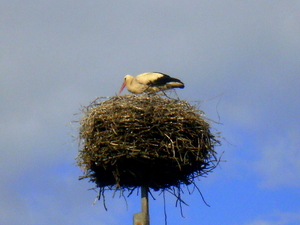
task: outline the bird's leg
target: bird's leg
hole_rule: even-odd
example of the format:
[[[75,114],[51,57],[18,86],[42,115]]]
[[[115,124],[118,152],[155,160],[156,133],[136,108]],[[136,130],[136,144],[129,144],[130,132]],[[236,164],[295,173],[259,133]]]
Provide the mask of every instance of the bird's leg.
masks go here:
[[[176,91],[177,90],[172,90],[174,91],[178,101],[179,99],[180,101],[180,99]]]
[[[154,94],[156,93],[152,91],[151,90],[150,86],[149,86],[145,89],[144,93],[145,93],[149,96],[153,95]]]
[[[173,98],[171,98],[166,94],[164,90],[162,90],[162,92],[167,98],[171,99]]]

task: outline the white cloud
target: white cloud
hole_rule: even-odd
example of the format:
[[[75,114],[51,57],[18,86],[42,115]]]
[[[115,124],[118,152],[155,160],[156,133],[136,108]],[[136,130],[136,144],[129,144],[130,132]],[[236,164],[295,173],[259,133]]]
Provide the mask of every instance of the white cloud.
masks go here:
[[[260,218],[252,222],[245,224],[248,225],[296,225],[300,224],[300,210],[296,211],[286,212],[278,212],[262,216],[264,218]]]
[[[256,169],[259,173],[262,178],[261,185],[265,187],[273,187],[282,186],[280,187],[295,186],[300,187],[300,153],[299,149],[300,143],[300,130],[292,130],[286,133],[282,132],[281,136],[275,137],[272,141],[268,141],[268,145],[262,147],[261,157],[256,164]]]

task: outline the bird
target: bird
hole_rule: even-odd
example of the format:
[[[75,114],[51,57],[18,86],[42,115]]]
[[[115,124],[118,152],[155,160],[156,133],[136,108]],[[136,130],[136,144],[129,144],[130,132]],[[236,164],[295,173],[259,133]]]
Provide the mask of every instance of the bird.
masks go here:
[[[184,83],[179,80],[168,75],[160,72],[147,72],[134,77],[130,75],[126,75],[124,78],[124,82],[121,87],[119,92],[118,95],[120,95],[126,85],[128,91],[132,93],[138,94],[143,93],[150,93],[150,94],[170,89],[177,88],[184,88]]]

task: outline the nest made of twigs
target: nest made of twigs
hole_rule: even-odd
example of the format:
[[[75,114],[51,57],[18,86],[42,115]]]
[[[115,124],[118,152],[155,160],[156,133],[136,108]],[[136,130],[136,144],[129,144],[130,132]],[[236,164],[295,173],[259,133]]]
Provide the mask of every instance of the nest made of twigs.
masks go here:
[[[115,96],[107,98],[98,98],[88,106],[83,109],[84,115],[80,121],[79,136],[82,144],[77,159],[77,164],[86,172],[80,179],[87,178],[101,188],[105,187],[121,189],[133,189],[137,187],[144,186],[157,190],[180,186],[182,184],[188,185],[194,182],[194,178],[205,175],[215,167],[218,161],[214,147],[220,144],[215,135],[211,133],[209,123],[204,118],[204,113],[185,101],[174,99],[165,98],[158,95],[133,95]]]

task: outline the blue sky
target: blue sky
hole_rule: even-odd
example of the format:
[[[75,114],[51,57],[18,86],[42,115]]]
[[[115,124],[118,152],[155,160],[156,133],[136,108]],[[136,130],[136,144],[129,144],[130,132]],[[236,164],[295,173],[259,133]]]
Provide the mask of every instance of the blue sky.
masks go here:
[[[183,199],[190,205],[182,207],[185,218],[182,218],[173,196],[166,195],[166,205],[169,224],[275,225],[300,225],[300,106],[299,102],[300,70],[300,1],[219,1],[156,1],[33,1],[7,0],[1,2],[0,53],[1,72],[0,93],[1,114],[0,133],[1,152],[0,165],[0,224],[7,225],[27,224],[36,225],[62,224],[67,225],[95,224],[99,225],[132,224],[132,215],[140,210],[139,196],[133,195],[125,201],[118,197],[112,198],[112,193],[106,194],[107,212],[100,201],[92,206],[97,193],[87,190],[95,186],[86,180],[78,181],[83,172],[74,164],[78,149],[72,135],[77,135],[77,125],[69,122],[78,119],[81,106],[87,105],[98,96],[112,96],[117,93],[126,74],[136,75],[144,72],[159,71],[181,79],[187,88],[176,91],[182,100],[201,101],[200,107],[208,117],[222,124],[212,124],[226,139],[221,147],[215,149],[220,153],[225,152],[223,156],[224,162],[207,177],[197,183],[210,207],[205,206],[197,192],[192,195],[184,194]],[[150,200],[151,224],[164,224],[163,197],[154,193],[156,200]]]

